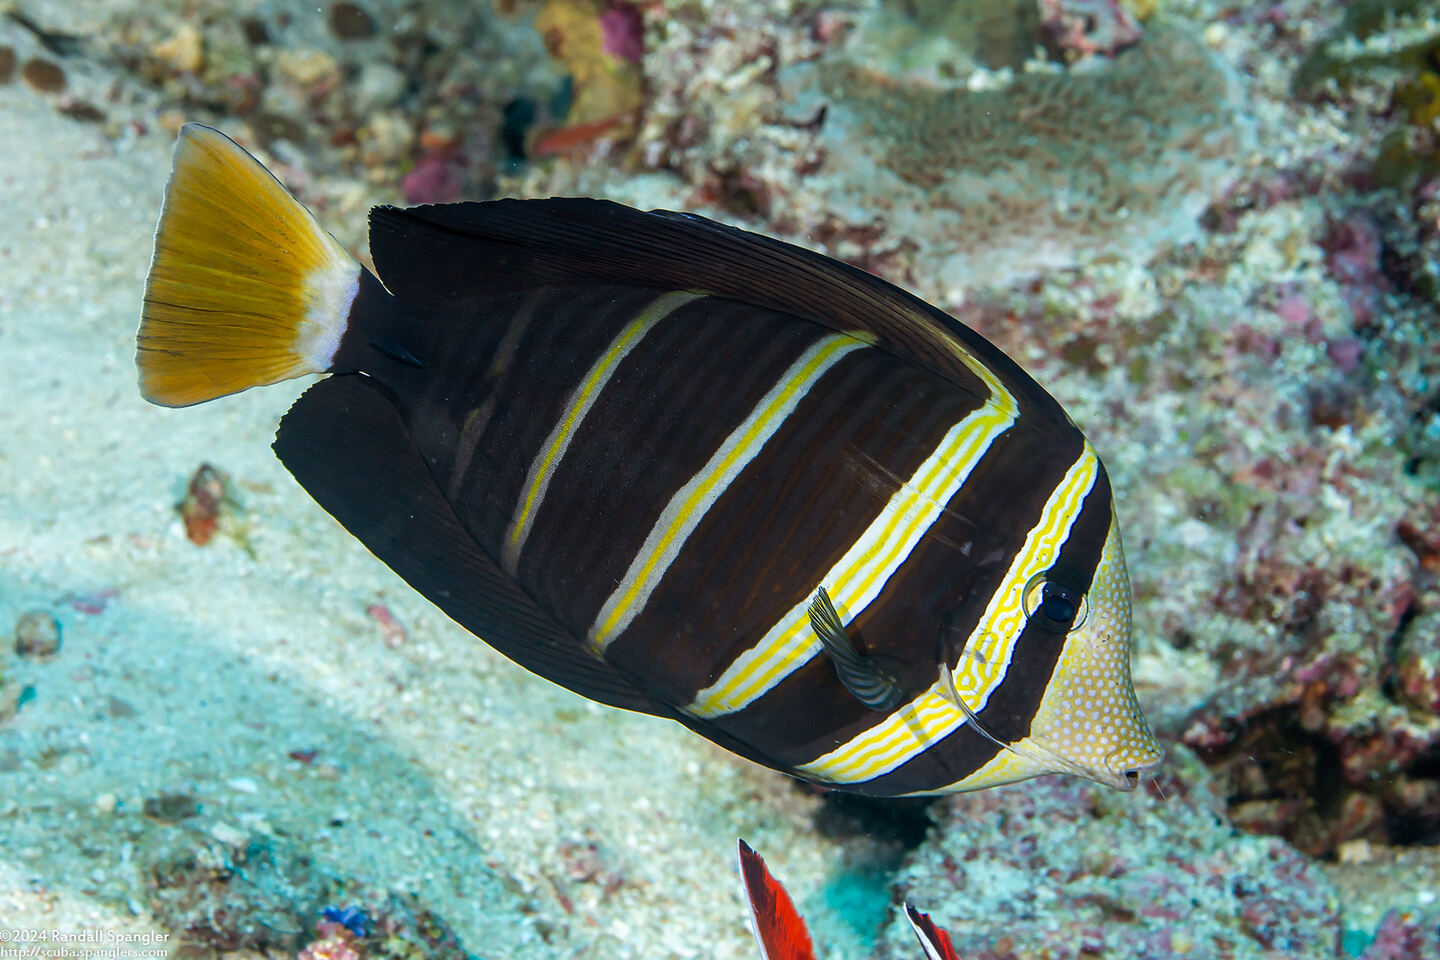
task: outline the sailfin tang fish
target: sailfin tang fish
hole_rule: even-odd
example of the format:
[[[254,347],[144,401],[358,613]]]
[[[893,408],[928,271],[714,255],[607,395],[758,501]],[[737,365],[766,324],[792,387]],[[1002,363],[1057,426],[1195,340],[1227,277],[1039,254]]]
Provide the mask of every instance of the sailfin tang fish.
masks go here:
[[[939,793],[992,786],[1060,769],[1125,789],[1162,756],[1130,688],[1130,590],[1104,466],[1059,405],[999,350],[940,311],[868,273],[791,245],[692,216],[584,199],[510,200],[371,210],[370,246],[377,274],[365,270],[258,162],[220,132],[191,123],[182,129],[161,214],[136,342],[141,393],[154,403],[182,407],[302,374],[322,374],[281,421],[274,452],[318,503],[405,580],[462,625],[529,670],[601,703],[673,719],[744,757],[810,781],[872,796]]]

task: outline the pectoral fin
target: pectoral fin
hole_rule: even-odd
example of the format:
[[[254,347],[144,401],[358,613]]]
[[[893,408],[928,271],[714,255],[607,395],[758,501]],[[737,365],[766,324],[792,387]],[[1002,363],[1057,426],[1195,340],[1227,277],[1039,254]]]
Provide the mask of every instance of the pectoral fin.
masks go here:
[[[811,625],[832,661],[838,677],[847,690],[868,708],[877,711],[888,711],[898,703],[902,695],[897,681],[873,658],[861,654],[847,635],[845,628],[824,586],[818,588],[808,610]]]

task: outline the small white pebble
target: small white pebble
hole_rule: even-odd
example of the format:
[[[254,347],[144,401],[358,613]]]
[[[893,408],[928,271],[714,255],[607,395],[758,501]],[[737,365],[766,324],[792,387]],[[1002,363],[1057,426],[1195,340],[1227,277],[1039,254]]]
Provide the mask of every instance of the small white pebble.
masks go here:
[[[209,834],[217,841],[228,846],[237,848],[242,846],[249,840],[249,833],[224,822],[217,822],[210,827]]]
[[[227,784],[231,789],[241,793],[252,794],[257,794],[259,790],[258,786],[253,779],[246,777],[236,777],[227,781]]]
[[[1373,851],[1370,842],[1362,838],[1347,841],[1339,845],[1336,850],[1337,858],[1341,863],[1352,864],[1366,863],[1372,859]]]

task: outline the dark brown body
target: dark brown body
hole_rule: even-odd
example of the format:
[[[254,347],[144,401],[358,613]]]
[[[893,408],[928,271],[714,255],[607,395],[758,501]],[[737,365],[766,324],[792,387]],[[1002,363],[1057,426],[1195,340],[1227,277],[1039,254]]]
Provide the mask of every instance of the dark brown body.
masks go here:
[[[831,367],[697,526],[642,611],[605,653],[604,662],[635,691],[619,704],[673,716],[726,745],[781,769],[798,765],[882,719],[847,692],[824,657],[816,657],[751,706],[716,720],[696,720],[680,710],[788,609],[801,602],[952,425],[979,406],[986,396],[883,349],[865,346]],[[334,369],[365,373],[364,386],[389,403],[473,547],[497,561],[528,470],[588,370],[624,325],[669,286],[595,282],[537,258],[527,269],[498,264],[475,241],[472,277],[429,276],[438,258],[422,244],[391,244],[377,228],[374,253],[383,276],[404,276],[395,297],[365,276]],[[587,631],[672,493],[700,468],[798,356],[834,330],[737,293],[701,298],[676,310],[625,357],[560,462],[512,577],[575,657],[585,658]],[[862,651],[891,663],[904,690],[918,692],[935,682],[941,657],[956,657],[1033,517],[1084,442],[1056,404],[986,345],[1024,406],[1018,423],[997,440],[956,500],[850,629]],[[1021,738],[1059,652],[1060,639],[1038,631],[1023,647],[1024,664],[980,715],[997,737]],[[926,790],[960,779],[1000,749],[993,741],[963,727],[944,750],[933,750],[864,788],[880,794]],[[1111,520],[1108,485],[1092,494],[1062,560],[1077,572],[1093,568]],[[357,505],[364,522],[341,518],[387,562],[363,527],[394,507],[382,492]],[[298,477],[328,509],[338,494],[297,471]],[[495,631],[456,617],[511,654]],[[287,419],[278,448],[289,466],[285,433],[299,428]]]
[[[217,130],[187,123],[178,138],[135,339],[140,394],[174,408],[309,374],[324,373],[283,419],[274,450],[310,494],[392,569],[462,625],[529,670],[602,703],[672,718],[746,757],[815,782],[877,795],[978,789],[1060,770],[1126,789],[1163,754],[1142,717],[1129,680],[1130,590],[1107,478],[1095,451],[1049,396],[987,341],[892,285],[835,260],[701,218],[576,199],[468,203],[371,212],[372,277],[256,159]]]

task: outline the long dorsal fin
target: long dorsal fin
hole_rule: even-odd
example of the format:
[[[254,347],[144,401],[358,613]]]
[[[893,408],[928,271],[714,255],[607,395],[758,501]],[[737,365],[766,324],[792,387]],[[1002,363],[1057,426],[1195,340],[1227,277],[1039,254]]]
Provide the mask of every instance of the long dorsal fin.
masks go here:
[[[429,470],[384,389],[363,375],[337,375],[318,382],[302,395],[282,421],[273,446],[278,457],[314,499],[382,561],[458,623],[525,668],[590,699],[621,708],[664,716],[674,713],[642,693],[555,622],[490,558],[462,525]]]
[[[576,198],[501,200],[401,208],[378,206],[370,214],[370,250],[380,276],[392,293],[422,303],[439,304],[504,288],[603,281],[673,289],[691,289],[800,316],[843,333],[862,333],[887,351],[939,375],[971,393],[988,394],[976,367],[989,371],[1022,400],[1067,424],[1068,419],[1058,405],[1003,353],[946,314],[893,285],[862,270],[794,245],[722,224],[697,215],[662,211],[645,212],[610,201]]]

